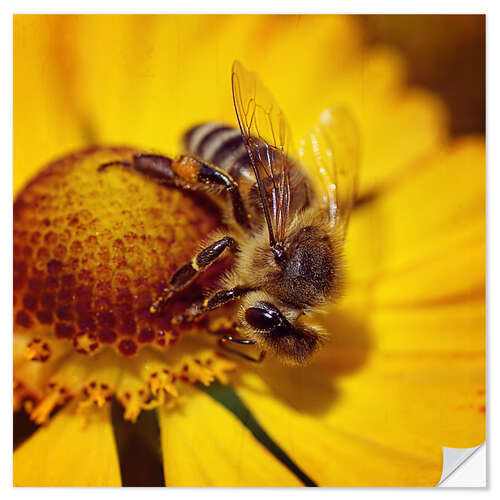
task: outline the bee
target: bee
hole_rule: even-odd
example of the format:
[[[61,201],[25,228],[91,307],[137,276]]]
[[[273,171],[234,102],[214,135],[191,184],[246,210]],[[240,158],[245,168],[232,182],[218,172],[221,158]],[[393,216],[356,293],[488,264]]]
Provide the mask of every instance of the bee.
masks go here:
[[[232,93],[239,129],[215,122],[199,124],[186,131],[183,140],[186,153],[174,159],[154,154],[137,154],[128,162],[112,162],[100,166],[101,171],[113,164],[120,164],[159,183],[207,193],[221,206],[226,233],[211,235],[203,249],[173,274],[168,285],[150,307],[151,313],[157,313],[173,295],[186,287],[202,272],[228,252],[234,253],[234,264],[222,277],[220,288],[201,302],[194,303],[177,319],[177,323],[189,323],[197,320],[206,313],[233,301],[240,302],[234,334],[219,339],[221,343],[255,344],[261,350],[260,361],[268,351],[287,364],[304,364],[323,343],[326,334],[318,327],[305,322],[303,317],[340,297],[344,278],[343,249],[349,218],[356,195],[358,162],[358,136],[354,121],[344,109],[328,109],[323,112],[318,123],[301,142],[297,159],[291,153],[291,135],[282,111],[255,73],[248,71],[236,60],[232,70]],[[237,350],[229,349],[249,359],[255,359]]]

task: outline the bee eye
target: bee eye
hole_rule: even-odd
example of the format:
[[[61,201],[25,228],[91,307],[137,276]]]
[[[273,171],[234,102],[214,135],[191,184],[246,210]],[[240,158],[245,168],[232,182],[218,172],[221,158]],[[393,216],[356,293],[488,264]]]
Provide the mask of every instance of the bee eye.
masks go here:
[[[280,324],[280,313],[272,304],[262,303],[262,307],[250,307],[245,310],[245,320],[253,327],[260,330],[271,330]]]

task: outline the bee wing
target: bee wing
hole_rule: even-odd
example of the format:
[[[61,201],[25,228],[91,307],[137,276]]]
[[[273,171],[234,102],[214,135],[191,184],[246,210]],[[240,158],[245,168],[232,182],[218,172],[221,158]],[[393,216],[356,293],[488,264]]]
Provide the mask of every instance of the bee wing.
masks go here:
[[[349,218],[357,192],[359,163],[359,139],[358,130],[355,122],[348,111],[343,108],[329,108],[322,112],[318,124],[300,141],[299,156],[303,164],[314,172],[311,178],[316,184],[317,191],[322,201],[328,209],[332,225],[341,224],[346,229]]]
[[[281,110],[266,87],[260,81],[256,73],[248,72],[238,60],[233,63],[232,82],[233,100],[243,140],[249,155],[256,178],[269,232],[271,246],[284,239],[290,204],[290,186],[288,156],[288,152],[291,142],[291,133]]]

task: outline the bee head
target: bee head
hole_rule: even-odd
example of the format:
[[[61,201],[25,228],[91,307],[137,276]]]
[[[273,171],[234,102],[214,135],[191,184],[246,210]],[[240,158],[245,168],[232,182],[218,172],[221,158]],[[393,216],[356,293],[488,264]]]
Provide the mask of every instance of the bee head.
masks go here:
[[[298,365],[306,363],[321,344],[322,336],[318,331],[298,323],[296,320],[301,311],[285,308],[279,308],[268,300],[247,301],[248,307],[243,307],[239,323],[243,325],[247,337],[252,339],[264,349],[272,353],[279,358],[286,364]],[[259,293],[259,299],[265,299],[263,294]]]

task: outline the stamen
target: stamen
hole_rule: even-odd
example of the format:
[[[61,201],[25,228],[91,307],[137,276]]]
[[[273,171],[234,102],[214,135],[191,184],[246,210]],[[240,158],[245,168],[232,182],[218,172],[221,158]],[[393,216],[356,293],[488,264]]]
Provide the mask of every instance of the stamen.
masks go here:
[[[224,385],[229,383],[229,378],[226,372],[234,371],[238,365],[236,363],[228,359],[223,355],[219,353],[216,353],[210,366],[214,373],[217,380]]]
[[[124,418],[135,423],[141,411],[161,407],[167,410],[179,404],[188,390],[186,384],[192,385],[200,383],[206,386],[217,380],[224,384],[229,382],[229,372],[234,370],[238,364],[206,346],[206,341],[196,336],[183,337],[182,350],[174,350],[166,356],[153,348],[143,350],[134,357],[128,358],[118,357],[112,348],[97,348],[95,356],[91,351],[92,335],[86,332],[74,338],[86,355],[76,354],[69,343],[37,337],[18,342],[14,391],[14,409],[26,408],[35,422],[41,424],[47,421],[55,409],[73,399],[75,412],[86,414],[94,409],[104,408],[114,396],[125,409]]]
[[[237,365],[233,362],[220,355],[215,355],[212,351],[209,355],[205,354],[202,360],[201,356],[190,360],[183,365],[180,377],[183,380],[192,384],[199,382],[208,387],[215,379],[227,384],[228,378],[226,372],[234,370]]]
[[[143,372],[143,376],[148,382],[152,394],[156,397],[163,391],[173,397],[178,397],[178,391],[174,384],[177,378],[167,366],[167,365],[153,362],[146,365]]]
[[[98,350],[99,344],[96,335],[92,333],[86,332],[80,332],[73,340],[73,345],[76,351],[80,354],[91,355],[95,354]]]
[[[182,369],[181,379],[192,384],[199,382],[208,387],[214,380],[215,376],[209,367],[204,366],[198,357],[193,360],[190,360],[186,363],[184,365]]]
[[[90,377],[83,386],[82,391],[85,399],[79,403],[78,408],[81,411],[92,406],[102,407],[111,400],[117,388],[118,381],[121,374],[121,368],[113,354],[108,351],[92,359],[93,368]]]
[[[29,360],[34,361],[45,362],[51,357],[52,351],[48,342],[39,338],[35,338],[29,342],[24,352],[24,356]]]
[[[117,393],[117,398],[119,402],[125,409],[124,416],[125,420],[129,420],[135,423],[141,411],[146,408],[146,404],[150,398],[151,393],[148,386],[137,376],[130,372],[125,372],[122,377]]]
[[[47,396],[41,400],[31,413],[30,417],[35,423],[40,424],[45,423],[56,406],[64,405],[72,396],[70,395],[65,387],[55,385]]]
[[[159,391],[164,391],[174,397],[178,397],[178,392],[174,384],[176,377],[175,375],[170,373],[167,369],[164,369],[160,372],[159,372],[157,377],[151,378],[150,383],[151,390],[154,395],[158,395]]]
[[[99,407],[103,407],[106,402],[110,401],[113,395],[113,392],[109,385],[104,383],[100,383],[93,381],[87,384],[86,384],[83,390],[84,393],[87,397],[87,399],[79,403],[79,408],[82,409],[90,406],[94,404]]]

